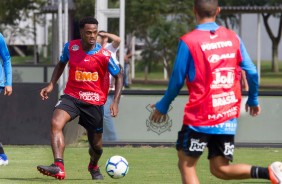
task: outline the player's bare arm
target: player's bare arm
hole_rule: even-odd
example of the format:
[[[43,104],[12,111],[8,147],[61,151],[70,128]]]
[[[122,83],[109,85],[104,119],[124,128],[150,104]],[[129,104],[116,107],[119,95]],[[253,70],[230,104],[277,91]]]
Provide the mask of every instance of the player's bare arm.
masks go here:
[[[118,113],[118,105],[119,103],[122,90],[123,82],[123,75],[120,70],[120,72],[115,76],[114,75],[115,81],[115,90],[113,103],[110,106],[111,115],[114,117],[116,117]]]
[[[44,100],[48,99],[48,95],[51,91],[52,92],[54,86],[57,82],[63,72],[66,65],[66,63],[59,62],[56,66],[53,72],[51,80],[49,84],[41,90],[40,95],[42,98],[42,100]]]
[[[105,32],[100,32],[99,35],[108,37],[111,41],[112,39],[112,45],[114,48],[118,48],[119,46],[121,41],[120,37],[114,34],[109,33]]]

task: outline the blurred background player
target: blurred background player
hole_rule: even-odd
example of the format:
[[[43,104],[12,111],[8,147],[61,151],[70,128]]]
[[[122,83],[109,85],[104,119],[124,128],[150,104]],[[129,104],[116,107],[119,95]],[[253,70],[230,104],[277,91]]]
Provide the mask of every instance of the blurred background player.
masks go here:
[[[0,72],[0,94],[3,90],[4,91],[4,95],[10,96],[12,93],[12,74],[11,59],[8,48],[4,39],[3,35],[0,32],[0,54],[1,60],[0,71],[4,71],[2,72]],[[4,151],[4,149],[2,143],[0,143],[0,166],[2,165],[6,165],[8,164],[8,160],[7,156]]]
[[[129,48],[127,48],[124,56],[124,86],[125,88],[129,88],[130,86],[129,87],[130,79],[130,63],[132,56],[131,49]]]
[[[109,92],[106,103],[105,102],[104,109],[104,114],[103,131],[104,129],[103,136],[103,141],[115,141],[117,140],[117,136],[115,128],[114,120],[111,113],[110,108],[111,103],[112,105],[113,99],[114,97],[113,92],[115,89],[114,83],[114,79],[111,74],[110,77],[110,85]],[[97,42],[104,48],[111,52],[112,56],[113,59],[116,64],[120,66],[117,57],[117,51],[119,47],[121,41],[120,37],[114,34],[108,33],[104,31],[99,31],[98,34],[97,38]],[[111,42],[109,44],[109,40],[110,38]]]
[[[98,21],[92,17],[84,17],[79,23],[79,27],[81,39],[71,41],[65,44],[61,57],[53,72],[49,85],[41,90],[40,95],[44,101],[48,99],[48,95],[53,89],[64,70],[68,62],[69,64],[69,77],[64,92],[55,107],[51,121],[51,143],[54,159],[54,163],[49,166],[37,166],[38,171],[45,175],[54,177],[57,179],[65,179],[64,154],[65,145],[64,140],[63,129],[66,123],[74,119],[79,115],[79,124],[86,129],[89,145],[89,149],[90,161],[88,165],[88,170],[91,175],[93,180],[103,180],[103,176],[100,171],[98,163],[103,152],[102,144],[103,122],[103,107],[107,98],[109,87],[109,73],[115,77],[115,90],[113,103],[110,108],[113,117],[117,116],[118,112],[118,105],[120,98],[122,87],[122,75],[119,68],[114,62],[111,57],[111,53],[103,48],[98,44],[96,44],[98,32]]]
[[[220,11],[218,4],[218,0],[194,0],[194,13],[198,24],[194,30],[182,36],[179,43],[173,71],[169,82],[167,91],[162,99],[154,105],[155,109],[150,119],[155,122],[162,122],[168,110],[169,106],[178,94],[186,80],[187,87],[189,91],[189,100],[186,105],[184,112],[183,125],[178,134],[178,138],[176,144],[176,148],[178,152],[178,165],[181,175],[183,184],[200,184],[196,171],[196,165],[205,148],[208,148],[208,157],[210,165],[210,172],[216,177],[225,180],[235,180],[253,178],[257,178],[270,180],[274,184],[282,184],[281,162],[275,162],[267,167],[261,167],[244,164],[231,164],[235,147],[234,143],[237,126],[237,119],[240,113],[241,95],[241,68],[245,71],[248,84],[248,99],[245,106],[246,111],[252,116],[256,116],[260,114],[260,107],[258,101],[258,74],[255,66],[251,60],[242,41],[234,32],[216,24],[215,20]]]

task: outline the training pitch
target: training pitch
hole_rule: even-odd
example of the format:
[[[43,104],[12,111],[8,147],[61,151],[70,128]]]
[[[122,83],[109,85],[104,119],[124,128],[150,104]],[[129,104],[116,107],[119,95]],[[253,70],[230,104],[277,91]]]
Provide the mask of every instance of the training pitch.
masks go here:
[[[101,171],[105,178],[103,181],[92,181],[90,175],[87,170],[89,159],[87,146],[66,146],[64,162],[65,160],[66,179],[62,181],[49,177],[43,175],[38,172],[36,168],[37,165],[50,165],[53,161],[51,148],[48,146],[6,146],[4,147],[9,159],[9,165],[5,166],[0,166],[0,184],[46,184],[50,183],[83,184],[103,183],[142,184],[181,184],[180,175],[177,166],[177,155],[174,147],[133,147],[129,146],[121,147],[105,147],[104,152],[99,163]],[[266,166],[274,161],[281,160],[282,148],[236,148],[234,163],[247,163],[259,166]],[[209,169],[206,151],[198,163],[197,171],[201,184],[220,184],[247,183],[257,184],[270,183],[265,180],[257,180],[225,181],[217,179],[209,173]],[[107,159],[114,155],[121,155],[127,159],[129,163],[129,172],[123,179],[113,179],[108,176],[105,171],[105,164]]]

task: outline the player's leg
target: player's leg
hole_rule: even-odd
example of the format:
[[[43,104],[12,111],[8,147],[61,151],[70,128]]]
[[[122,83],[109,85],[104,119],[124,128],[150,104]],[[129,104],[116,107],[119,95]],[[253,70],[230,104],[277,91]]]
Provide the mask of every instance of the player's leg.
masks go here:
[[[89,149],[90,161],[88,165],[88,170],[94,180],[102,180],[103,178],[98,165],[98,162],[103,152],[102,145],[103,122],[103,107],[101,106],[93,105],[89,104],[81,103],[80,109],[81,113],[79,121],[79,124],[83,126],[87,131],[87,135],[89,143]]]
[[[63,160],[64,158],[65,143],[64,138],[63,129],[67,122],[68,122],[71,120],[71,116],[65,111],[60,109],[56,109],[54,112],[51,123],[51,143],[53,154],[56,163],[57,160]]]
[[[51,145],[53,153],[54,161],[54,163],[49,166],[44,166],[40,165],[36,167],[42,174],[54,177],[58,179],[64,179],[65,177],[64,160],[64,155],[65,145],[64,138],[63,129],[67,122],[68,122],[73,119],[79,115],[79,111],[76,106],[75,103],[76,100],[71,97],[64,95],[63,95],[60,100],[56,105],[51,121]]]
[[[43,166],[41,165],[36,168],[42,173],[42,174],[54,177],[61,180],[65,178],[64,160],[64,153],[65,145],[63,132],[63,128],[65,125],[71,118],[69,114],[63,110],[59,109],[56,109],[53,114],[53,116],[51,122],[51,145],[53,153],[54,161],[54,163],[49,166]]]
[[[211,173],[218,178],[226,180],[234,180],[255,178],[271,180],[275,184],[281,183],[282,179],[282,173],[280,168],[279,170],[279,164],[273,164],[267,168],[268,167],[260,167],[242,163],[238,164],[229,164],[233,160],[234,142],[234,135],[217,135],[212,138],[209,142],[209,149],[210,169]]]
[[[183,184],[200,184],[200,183],[197,176],[196,169],[196,165],[199,158],[195,158],[188,156],[181,150],[179,151],[178,152],[178,167],[180,171],[181,175],[182,181]]]
[[[88,169],[92,177],[92,179],[97,180],[102,180],[103,178],[102,173],[101,175],[100,170],[98,164],[98,163],[103,152],[102,145],[102,133],[99,133],[91,131],[87,131],[87,133],[89,144],[89,149],[90,161],[88,167]]]
[[[8,165],[8,158],[4,151],[4,149],[2,143],[0,143],[0,166],[3,165]]]
[[[218,178],[225,180],[238,179],[246,179],[251,178],[251,165],[243,164],[229,164],[229,160],[223,156],[216,156],[210,159],[210,170],[212,174]],[[267,172],[267,167],[266,170]]]
[[[208,135],[197,132],[196,132],[190,128],[188,127],[190,126],[183,125],[181,130],[178,133],[178,137],[176,145],[176,149],[178,150],[178,165],[181,175],[183,184],[198,184],[200,183],[198,177],[196,173],[196,165],[198,160],[202,154],[207,144],[207,141],[209,137]]]

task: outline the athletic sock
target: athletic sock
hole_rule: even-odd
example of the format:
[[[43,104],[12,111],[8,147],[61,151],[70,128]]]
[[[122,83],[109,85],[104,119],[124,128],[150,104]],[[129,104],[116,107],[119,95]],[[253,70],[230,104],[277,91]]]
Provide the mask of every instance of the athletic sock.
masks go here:
[[[88,166],[88,169],[95,170],[96,170],[100,167],[98,165],[94,164],[93,163],[90,159],[90,162]]]
[[[254,178],[266,179],[270,179],[269,174],[268,168],[259,167],[255,166],[252,166],[251,169],[251,177]]]
[[[60,166],[60,169],[64,171],[64,163],[63,159],[57,158],[54,160],[54,164],[58,166],[59,168]]]

